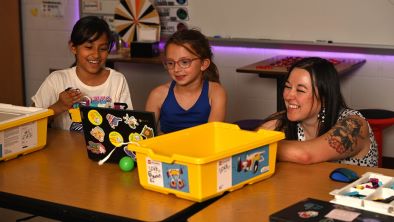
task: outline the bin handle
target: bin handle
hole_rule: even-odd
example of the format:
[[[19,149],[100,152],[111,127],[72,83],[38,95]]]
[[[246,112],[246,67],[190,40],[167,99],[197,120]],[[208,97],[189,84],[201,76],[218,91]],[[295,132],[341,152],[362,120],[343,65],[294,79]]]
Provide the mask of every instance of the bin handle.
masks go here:
[[[154,153],[152,150],[150,150],[148,151],[150,158],[151,158],[155,160],[157,160],[165,163],[172,164],[174,162],[174,158],[167,156],[162,155]]]
[[[157,154],[150,149],[145,150],[145,149],[143,150],[138,150],[144,153],[151,158],[162,162],[169,163],[173,163],[175,158],[173,158],[173,156],[170,157],[158,154]],[[127,144],[132,144],[138,147],[143,147],[143,145],[142,145],[137,142],[130,141],[122,144],[129,145]],[[132,149],[133,151],[137,151],[138,152],[136,149]]]

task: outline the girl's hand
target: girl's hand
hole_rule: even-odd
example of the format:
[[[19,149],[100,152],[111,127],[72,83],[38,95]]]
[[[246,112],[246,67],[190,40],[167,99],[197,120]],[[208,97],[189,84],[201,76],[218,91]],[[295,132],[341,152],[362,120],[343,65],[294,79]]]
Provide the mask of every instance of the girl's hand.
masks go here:
[[[69,108],[71,108],[73,104],[80,102],[82,97],[82,94],[79,89],[71,88],[67,88],[67,89],[59,94],[59,101],[63,104]]]
[[[76,103],[80,102],[82,97],[82,94],[79,89],[69,88],[68,88],[61,93],[60,92],[58,101],[49,108],[51,108],[55,111],[55,115],[63,112],[68,110],[68,109],[72,108],[73,104]]]

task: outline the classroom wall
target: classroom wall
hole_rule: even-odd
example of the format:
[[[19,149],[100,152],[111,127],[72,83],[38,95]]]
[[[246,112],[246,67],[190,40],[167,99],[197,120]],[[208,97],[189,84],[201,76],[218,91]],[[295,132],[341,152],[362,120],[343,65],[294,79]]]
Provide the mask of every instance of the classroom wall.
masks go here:
[[[220,47],[213,47],[215,56],[214,60],[220,70],[221,76],[221,82],[227,91],[228,97],[228,106],[227,121],[231,122],[242,119],[255,118],[263,118],[276,111],[276,81],[273,79],[259,78],[256,74],[236,73],[236,68],[278,55],[319,56],[365,58],[367,61],[362,67],[346,75],[341,78],[341,84],[342,92],[349,106],[356,109],[369,108],[376,108],[394,110],[394,101],[392,98],[394,91],[394,56],[336,53],[313,52],[269,49],[254,48]],[[148,94],[151,89],[161,83],[168,81],[168,75],[161,65],[157,64],[143,64],[117,63],[115,68],[124,73],[130,85],[132,93],[132,99],[135,109],[143,109]],[[384,156],[394,157],[394,127],[384,130]]]
[[[208,36],[213,36],[217,35],[228,38],[268,39],[302,41],[330,40],[337,43],[362,44],[376,44],[384,46],[394,46],[394,30],[391,23],[394,19],[394,2],[391,0],[375,0],[371,1],[365,0],[329,0],[249,0],[245,1],[235,0],[190,0],[188,8],[190,20],[187,22],[192,26],[200,27]]]
[[[2,75],[0,75],[0,102],[4,103],[24,106],[24,82],[22,70],[22,45],[20,40],[21,38],[20,15],[19,10],[20,3],[17,1],[10,1],[0,7],[0,16],[5,19],[0,19],[0,26],[4,30],[0,36],[0,40],[1,44],[0,49],[2,52],[7,53],[7,56],[2,56],[0,63],[0,67],[2,67]],[[14,84],[9,84],[11,82]]]
[[[253,118],[262,118],[276,111],[276,83],[274,79],[263,79],[254,74],[236,73],[236,68],[277,55],[323,56],[342,57],[353,57],[364,58],[368,61],[360,68],[342,78],[341,83],[343,94],[349,105],[355,109],[368,108],[377,108],[394,110],[394,102],[392,98],[394,91],[394,56],[334,53],[329,54],[318,52],[294,51],[258,48],[224,47],[213,47],[215,55],[215,61],[221,73],[221,82],[229,94],[227,122],[231,122],[242,119]],[[26,104],[31,105],[31,98],[49,73],[50,68],[64,68],[70,66],[74,59],[68,48],[67,44],[72,27],[78,17],[78,1],[67,1],[64,17],[58,18],[40,16],[32,14],[31,9],[42,1],[34,0],[23,0],[22,9],[23,38],[26,90]],[[154,87],[169,80],[165,70],[158,64],[146,64],[116,63],[115,68],[124,73],[129,83],[132,92],[132,99],[135,109],[143,109],[149,91]],[[394,126],[384,131],[384,156],[394,157]]]
[[[63,7],[60,13],[46,14],[43,10],[43,0],[22,0],[21,7],[23,35],[23,47],[24,71],[26,98],[26,105],[29,106],[32,104],[31,98],[35,93],[43,81],[49,73],[51,69],[56,69],[68,67],[74,62],[74,58],[68,47],[69,37],[73,26],[79,17],[79,1],[74,0],[70,1],[63,1]],[[63,16],[59,15],[64,12]]]

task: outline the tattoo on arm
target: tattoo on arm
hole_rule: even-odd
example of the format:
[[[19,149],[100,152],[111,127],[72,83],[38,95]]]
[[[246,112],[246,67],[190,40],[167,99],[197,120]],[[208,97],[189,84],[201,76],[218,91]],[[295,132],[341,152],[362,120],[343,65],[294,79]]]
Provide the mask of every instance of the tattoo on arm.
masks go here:
[[[337,153],[342,154],[346,152],[352,152],[354,147],[357,145],[357,139],[362,136],[361,135],[361,131],[362,123],[360,119],[354,118],[346,118],[338,123],[329,134],[327,138],[327,140],[330,146],[331,147],[336,150]]]

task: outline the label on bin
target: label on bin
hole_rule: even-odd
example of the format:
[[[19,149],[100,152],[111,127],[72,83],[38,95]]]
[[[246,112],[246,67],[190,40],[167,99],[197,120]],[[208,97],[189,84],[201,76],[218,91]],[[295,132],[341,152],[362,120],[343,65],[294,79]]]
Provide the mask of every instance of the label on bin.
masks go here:
[[[187,166],[179,164],[171,164],[163,163],[159,161],[152,160],[151,158],[147,157],[146,160],[147,171],[147,175],[148,183],[152,185],[172,189],[183,192],[189,192],[188,170]]]
[[[235,155],[229,158],[223,159],[217,162],[217,179],[218,183],[217,191],[221,191],[262,174],[269,171],[269,144],[249,151]]]
[[[217,164],[217,182],[218,180],[217,187],[218,185],[217,190],[220,191],[226,189],[232,186],[232,161],[231,157],[229,158],[223,159],[218,161]]]
[[[33,147],[37,145],[37,122],[29,123],[0,132],[0,146],[1,144],[0,153],[0,157],[19,152]]]

